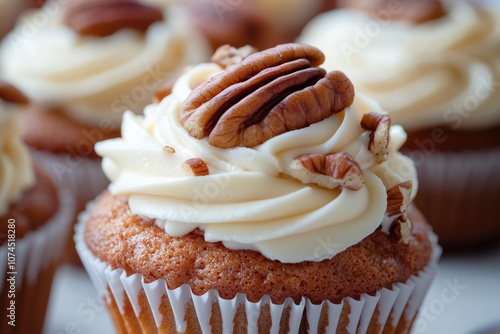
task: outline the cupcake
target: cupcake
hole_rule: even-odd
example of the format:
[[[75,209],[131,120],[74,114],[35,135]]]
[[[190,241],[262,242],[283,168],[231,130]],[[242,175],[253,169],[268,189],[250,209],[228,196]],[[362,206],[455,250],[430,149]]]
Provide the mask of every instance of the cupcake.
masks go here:
[[[500,200],[500,93],[498,87],[500,76],[500,7],[491,1],[438,1],[403,2],[398,6],[361,9],[360,1],[350,2],[358,5],[354,8],[339,9],[319,16],[306,27],[299,41],[317,46],[330,57],[325,64],[325,69],[342,68],[357,87],[380,102],[383,109],[389,112],[394,123],[402,125],[408,132],[408,139],[402,150],[415,161],[421,186],[416,201],[439,237],[442,245],[452,248],[484,244],[500,237],[500,222],[496,208]]]
[[[439,248],[424,218],[411,203],[417,188],[415,169],[410,159],[397,152],[405,137],[403,128],[390,125],[390,117],[372,100],[355,92],[350,80],[340,71],[327,72],[319,67],[325,58],[318,49],[306,45],[286,44],[238,58],[238,48],[217,53],[212,62],[195,66],[179,77],[169,94],[158,104],[146,106],[143,117],[126,112],[122,124],[122,137],[97,143],[96,152],[103,157],[103,169],[112,182],[107,190],[82,213],[75,234],[76,246],[83,263],[107,304],[118,333],[181,332],[193,333],[210,332],[217,333],[334,331],[345,332],[387,331],[408,332],[435,271]]]
[[[19,114],[11,110],[14,103],[25,103],[26,99],[14,87],[0,82],[0,257],[1,261],[0,280],[0,303],[4,317],[0,324],[0,333],[41,333],[43,326],[53,276],[68,234],[68,226],[67,221],[73,213],[73,204],[63,191],[58,191],[53,182],[39,165],[33,165],[27,147],[22,143]]]
[[[93,150],[94,144],[98,141],[119,136],[119,127],[122,114],[125,110],[140,112],[150,103],[154,92],[173,73],[190,63],[209,59],[210,55],[206,41],[191,29],[183,11],[175,7],[160,9],[131,0],[115,1],[73,1],[62,4],[57,1],[47,2],[41,10],[28,13],[3,43],[0,52],[1,76],[21,89],[32,102],[32,107],[22,113],[26,126],[24,139],[34,151],[36,158],[41,160],[61,184],[72,189],[79,209],[83,209],[86,203],[104,189],[108,183],[100,168],[100,160]],[[45,25],[38,26],[33,36],[25,36],[29,23],[38,22],[34,19],[41,12],[52,13]]]

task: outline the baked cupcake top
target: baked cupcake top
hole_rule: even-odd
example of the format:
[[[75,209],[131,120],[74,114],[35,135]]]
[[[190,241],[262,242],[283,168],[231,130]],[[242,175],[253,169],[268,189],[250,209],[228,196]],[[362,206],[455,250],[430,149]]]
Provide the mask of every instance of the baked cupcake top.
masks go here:
[[[35,104],[60,109],[79,122],[96,126],[105,118],[119,126],[122,112],[128,109],[140,113],[145,105],[149,104],[154,91],[170,73],[189,63],[209,59],[208,45],[189,25],[182,10],[175,7],[161,9],[131,0],[82,1],[70,1],[66,6],[56,2],[48,2],[41,10],[28,12],[19,22],[15,30],[7,36],[0,51],[1,75],[22,90]],[[45,24],[33,26],[42,17],[47,18]]]
[[[23,104],[27,102],[24,96],[13,87],[7,84],[0,82],[0,181],[0,217],[7,213],[10,205],[20,199],[25,191],[36,183],[32,164],[27,147],[23,143],[21,137],[20,117],[11,109],[13,103],[19,103]]]
[[[175,83],[170,94],[158,104],[146,106],[143,117],[125,112],[122,124],[122,137],[98,143],[95,151],[103,157],[103,169],[112,182],[109,188],[113,194],[127,197],[132,213],[153,220],[171,236],[182,236],[197,228],[203,231],[205,240],[211,242],[222,241],[227,248],[256,250],[271,259],[292,263],[308,260],[319,261],[330,258],[361,240],[381,226],[386,233],[395,225],[404,240],[405,230],[411,226],[404,212],[416,192],[417,184],[415,169],[410,159],[397,152],[407,136],[401,126],[391,126],[390,118],[375,102],[360,94],[355,95],[351,81],[340,71],[327,72],[318,66],[325,60],[318,49],[306,45],[286,44],[250,55],[228,47],[218,50],[211,63],[200,64],[187,71]]]
[[[332,11],[317,17],[306,27],[298,40],[318,47],[328,56],[324,65],[326,69],[341,68],[351,79],[356,87],[380,102],[383,108],[390,112],[394,123],[402,124],[407,130],[412,130],[445,125],[455,130],[480,129],[500,124],[500,95],[499,91],[500,73],[500,6],[479,1],[443,1],[444,14],[435,16],[427,15],[428,19],[418,23],[400,18],[405,8],[404,4],[379,8],[375,17],[373,9],[369,12],[357,9],[347,8]]]

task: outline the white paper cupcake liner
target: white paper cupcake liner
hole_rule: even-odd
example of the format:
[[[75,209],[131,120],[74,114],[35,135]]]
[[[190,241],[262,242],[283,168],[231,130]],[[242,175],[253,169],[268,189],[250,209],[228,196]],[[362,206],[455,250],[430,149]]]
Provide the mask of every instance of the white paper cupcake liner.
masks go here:
[[[478,244],[491,239],[500,238],[500,223],[497,206],[500,201],[500,148],[463,152],[434,152],[421,161],[415,161],[419,178],[419,188],[415,202],[433,227],[442,245],[466,245]]]
[[[222,299],[216,290],[211,290],[200,296],[195,295],[187,284],[171,290],[162,278],[150,283],[145,282],[142,274],[127,275],[124,269],[115,269],[95,256],[88,248],[84,240],[84,232],[88,215],[93,203],[89,203],[86,211],[80,214],[79,222],[75,228],[75,242],[78,253],[93,282],[109,306],[115,303],[124,323],[120,332],[128,333],[137,332],[148,333],[152,325],[162,334],[166,320],[174,322],[175,330],[180,333],[198,331],[205,333],[212,333],[215,304],[220,311],[221,327],[222,333],[232,333],[243,312],[243,319],[246,323],[246,333],[261,333],[263,319],[271,323],[265,332],[278,333],[285,320],[290,333],[297,333],[304,329],[303,317],[307,318],[308,333],[315,333],[326,326],[325,333],[335,333],[339,330],[348,333],[361,333],[378,328],[380,333],[385,327],[404,332],[409,330],[426,293],[437,271],[437,263],[442,250],[437,244],[437,238],[432,234],[433,250],[432,259],[424,269],[403,283],[395,283],[391,289],[382,289],[374,295],[363,294],[360,299],[345,298],[338,305],[327,300],[317,306],[304,297],[297,305],[290,297],[282,304],[275,304],[270,301],[270,297],[266,295],[257,303],[250,302],[242,293],[230,300]],[[164,315],[166,295],[171,312],[171,319],[165,319]],[[195,315],[197,331],[192,328],[193,313]],[[263,310],[268,310],[267,314],[264,318]]]
[[[56,154],[44,151],[31,150],[34,160],[41,165],[53,179],[58,188],[64,188],[70,190],[76,204],[77,210],[83,210],[87,202],[93,199],[109,185],[109,181],[102,171],[100,158],[81,157],[77,157],[67,154]]]
[[[68,232],[71,228],[71,222],[74,212],[74,203],[70,195],[68,190],[58,189],[59,205],[59,210],[50,220],[37,230],[30,231],[22,238],[15,239],[15,259],[16,283],[21,283],[26,276],[28,283],[36,283],[38,273],[43,269],[58,261],[60,257],[67,239]],[[0,248],[0,264],[1,268],[6,268],[7,264],[8,246],[5,242]],[[5,283],[6,271],[1,270],[0,273],[0,291]]]

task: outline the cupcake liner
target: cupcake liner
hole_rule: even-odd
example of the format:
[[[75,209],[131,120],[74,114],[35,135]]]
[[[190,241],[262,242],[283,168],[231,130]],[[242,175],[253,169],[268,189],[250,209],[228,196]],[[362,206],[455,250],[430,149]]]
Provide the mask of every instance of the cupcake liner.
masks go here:
[[[44,151],[40,151],[32,149],[31,151],[33,158],[37,164],[41,165],[53,179],[58,188],[68,190],[75,203],[73,216],[70,224],[76,223],[78,213],[85,209],[85,205],[99,194],[109,185],[109,181],[103,172],[101,166],[101,159],[89,157],[77,157],[66,154],[56,154]],[[68,232],[66,251],[64,257],[64,261],[75,265],[82,265],[76,252],[74,243],[71,237],[73,229],[69,229]]]
[[[109,185],[109,181],[102,171],[100,158],[84,157],[77,157],[67,154],[56,154],[44,151],[32,150],[33,159],[44,167],[44,168],[55,181],[59,188],[65,188],[70,190],[76,204],[78,212],[84,209],[87,202],[93,199]]]
[[[0,304],[8,306],[11,300],[15,300],[16,326],[8,326],[5,316],[0,325],[0,333],[34,333],[41,332],[53,277],[57,266],[60,262],[64,247],[67,241],[68,233],[74,213],[74,202],[67,189],[59,189],[58,195],[59,203],[59,209],[51,219],[38,229],[29,232],[21,238],[15,239],[15,268],[9,268],[7,259],[9,251],[7,242],[0,247],[0,265],[2,269],[0,273]],[[8,297],[10,286],[6,279],[15,275],[15,298]]]
[[[84,240],[84,232],[88,215],[93,203],[89,203],[86,211],[80,214],[79,222],[75,228],[75,241],[77,250],[90,277],[106,302],[119,333],[165,333],[180,332],[227,333],[234,332],[257,333],[263,332],[280,333],[286,327],[290,333],[308,332],[313,333],[317,332],[334,333],[338,331],[349,333],[364,332],[379,333],[399,329],[404,332],[409,330],[427,291],[437,271],[437,263],[442,250],[437,244],[437,238],[432,234],[433,252],[431,261],[421,272],[412,276],[404,283],[395,283],[391,289],[383,288],[374,295],[363,294],[360,299],[344,298],[338,305],[327,300],[318,305],[303,297],[298,305],[289,297],[283,304],[273,304],[267,294],[257,303],[248,300],[244,294],[238,294],[232,299],[228,300],[221,298],[216,290],[211,290],[199,296],[195,295],[187,284],[171,290],[162,278],[146,284],[142,274],[137,273],[128,276],[124,269],[119,268],[115,269],[95,256],[88,248]]]
[[[446,246],[454,246],[473,245],[500,238],[500,223],[497,206],[500,201],[500,147],[486,150],[459,152],[433,152],[420,161],[415,161],[419,178],[419,188],[415,202],[433,227],[435,233],[439,236],[440,244]],[[408,152],[411,157],[412,152]]]

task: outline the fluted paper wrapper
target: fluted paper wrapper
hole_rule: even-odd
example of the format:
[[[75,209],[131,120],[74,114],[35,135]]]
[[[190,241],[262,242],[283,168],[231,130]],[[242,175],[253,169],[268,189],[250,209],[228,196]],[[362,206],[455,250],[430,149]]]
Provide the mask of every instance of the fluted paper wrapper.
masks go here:
[[[498,205],[500,201],[500,148],[465,152],[434,152],[421,161],[415,161],[419,178],[419,188],[415,202],[417,206],[424,214],[438,236],[441,246],[456,246],[481,245],[486,241],[500,239],[500,220],[498,212]]]
[[[349,333],[381,333],[385,331],[403,333],[408,332],[417,314],[424,297],[437,271],[437,261],[441,253],[435,235],[431,236],[434,250],[431,261],[426,268],[403,283],[394,284],[391,289],[382,289],[373,295],[363,294],[360,299],[345,298],[338,305],[327,300],[317,306],[304,297],[297,305],[290,297],[282,304],[274,304],[266,294],[258,303],[250,302],[244,294],[239,294],[234,298],[229,300],[221,298],[216,290],[211,290],[200,296],[195,295],[187,284],[175,289],[170,289],[162,278],[147,284],[141,274],[127,275],[124,269],[114,269],[108,264],[97,258],[88,248],[84,240],[84,232],[91,204],[86,211],[80,214],[79,221],[75,229],[75,241],[77,250],[90,277],[105,301],[118,333],[262,333],[302,332]]]
[[[77,207],[77,211],[82,211],[87,203],[92,200],[99,194],[109,185],[109,181],[102,171],[100,158],[96,158],[80,156],[73,156],[69,154],[56,154],[44,151],[32,150],[32,154],[35,161],[43,166],[43,167],[55,181],[55,184],[60,188],[69,189],[73,197]]]
[[[1,313],[3,318],[0,324],[0,333],[41,333],[53,276],[61,258],[71,226],[70,222],[74,214],[74,203],[68,190],[59,189],[59,211],[39,229],[28,232],[23,238],[15,238],[15,259],[14,268],[8,267],[8,254],[13,252],[5,242],[0,248],[0,265],[2,269],[0,273],[0,304],[8,306],[11,300],[15,300],[16,327],[10,326],[6,322],[10,319],[5,317],[5,308]],[[15,298],[7,297],[7,292],[11,290],[10,284],[6,279],[15,276]]]

